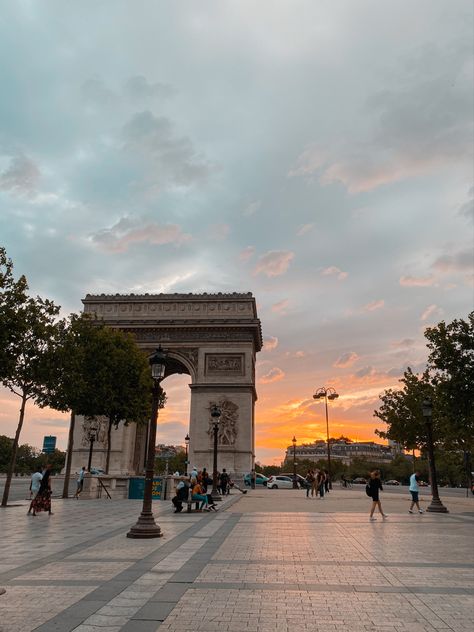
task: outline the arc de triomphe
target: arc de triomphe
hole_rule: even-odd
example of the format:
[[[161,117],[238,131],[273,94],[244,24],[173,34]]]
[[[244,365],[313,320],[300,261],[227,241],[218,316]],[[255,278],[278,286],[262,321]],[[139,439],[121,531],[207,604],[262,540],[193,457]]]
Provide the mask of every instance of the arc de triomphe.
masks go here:
[[[238,474],[249,472],[253,468],[255,452],[255,425],[254,408],[257,397],[255,385],[255,359],[262,346],[261,324],[257,316],[255,299],[251,293],[214,294],[104,295],[87,295],[83,301],[85,313],[94,313],[108,325],[133,334],[141,348],[151,355],[160,343],[168,351],[169,359],[163,387],[166,392],[166,377],[176,373],[184,373],[190,376],[191,398],[189,428],[190,441],[189,464],[212,471],[213,440],[210,430],[210,406],[215,402],[222,408],[222,414],[218,437],[219,467]],[[142,473],[146,438],[146,427],[120,424],[119,430],[112,430],[110,474],[131,474]],[[74,448],[71,463],[71,471],[77,471],[86,464],[89,445],[85,436],[86,420],[78,416],[74,434]],[[106,447],[105,422],[94,446],[93,467],[104,467]]]

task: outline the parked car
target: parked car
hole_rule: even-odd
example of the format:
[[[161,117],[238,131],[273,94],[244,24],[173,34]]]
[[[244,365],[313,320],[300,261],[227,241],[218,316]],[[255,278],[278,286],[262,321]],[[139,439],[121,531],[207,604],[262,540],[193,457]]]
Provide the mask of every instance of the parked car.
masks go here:
[[[365,478],[361,477],[356,477],[358,478],[353,479],[352,483],[355,484],[367,484],[367,480]]]
[[[400,482],[394,479],[392,479],[385,481],[384,485],[392,485],[396,486],[400,485]]]
[[[419,482],[418,480],[418,485],[421,487],[427,487],[430,485],[424,481],[420,480]]]
[[[256,477],[255,480],[256,486],[266,486],[268,482],[269,478],[260,473],[256,473]],[[251,487],[251,474],[249,473],[244,476],[244,484],[249,487]]]
[[[285,489],[293,489],[293,482],[292,477],[280,475],[276,475],[270,477],[267,483],[267,489],[278,489],[280,488]]]
[[[298,485],[301,488],[305,489],[310,486],[309,484],[304,477],[299,474],[296,475],[297,479]],[[280,475],[289,477],[293,482],[293,473],[283,473]]]

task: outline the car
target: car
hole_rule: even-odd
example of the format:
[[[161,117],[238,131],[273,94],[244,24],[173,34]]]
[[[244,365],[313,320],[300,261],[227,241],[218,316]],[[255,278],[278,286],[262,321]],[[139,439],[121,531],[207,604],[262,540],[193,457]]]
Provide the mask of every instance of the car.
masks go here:
[[[311,485],[306,481],[304,477],[299,474],[296,475],[296,476],[299,488],[305,489]],[[280,475],[289,477],[293,482],[293,473],[283,473]]]
[[[392,479],[385,481],[384,485],[392,485],[396,486],[400,485],[400,482],[394,479]]]
[[[418,485],[421,487],[426,487],[430,486],[424,481],[420,480],[419,482],[418,480]]]
[[[292,477],[280,475],[276,475],[270,477],[267,483],[267,489],[278,489],[280,488],[285,489],[293,489],[293,482]]]
[[[256,473],[255,478],[255,482],[256,486],[266,486],[269,479],[267,477],[260,473]],[[251,487],[251,474],[249,473],[244,476],[244,483],[247,487]]]
[[[353,479],[352,483],[355,484],[367,484],[367,480],[365,478],[361,477],[356,477],[358,478]]]

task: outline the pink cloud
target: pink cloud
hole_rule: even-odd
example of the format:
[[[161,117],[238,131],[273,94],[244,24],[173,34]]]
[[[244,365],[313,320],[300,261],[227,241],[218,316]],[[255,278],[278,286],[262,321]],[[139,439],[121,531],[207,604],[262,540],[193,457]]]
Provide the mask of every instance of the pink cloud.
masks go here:
[[[263,351],[270,351],[275,349],[278,345],[278,338],[273,336],[265,336],[264,339]]]
[[[264,384],[272,383],[281,380],[285,377],[285,373],[278,367],[274,367],[266,374],[261,377],[259,381]]]
[[[290,251],[270,251],[260,257],[254,270],[254,276],[262,273],[269,277],[280,276],[286,272],[291,261],[294,257],[294,253]]]
[[[440,316],[442,315],[442,310],[437,305],[433,304],[426,308],[420,317],[420,321],[425,321],[433,315]]]
[[[297,236],[302,236],[309,232],[313,229],[314,225],[313,223],[308,223],[310,224],[305,224],[300,227],[297,232]]]
[[[341,281],[342,280],[346,279],[348,275],[348,273],[341,270],[337,267],[335,266],[331,266],[322,270],[321,273],[322,276],[336,276],[337,279]]]
[[[230,232],[230,225],[223,223],[219,224],[211,225],[209,232],[212,239],[222,240],[226,239]]]
[[[284,299],[274,304],[273,304],[271,308],[273,312],[284,313],[289,304],[289,300],[288,299]]]
[[[391,346],[395,348],[407,348],[412,346],[415,344],[415,340],[411,338],[406,338],[399,341],[391,342]]]
[[[384,301],[385,300],[381,299],[379,300],[375,300],[365,305],[363,309],[366,311],[374,311],[380,309],[384,307]]]
[[[249,246],[247,247],[241,251],[239,257],[242,262],[246,262],[250,260],[253,256],[255,252],[255,248],[253,246]]]
[[[358,354],[354,352],[347,352],[339,357],[334,363],[333,366],[339,368],[346,368],[352,366],[359,358]]]
[[[429,287],[435,285],[436,281],[432,274],[424,277],[417,277],[408,275],[410,276],[404,276],[400,277],[399,282],[401,286],[408,287]]]
[[[112,252],[123,252],[127,251],[130,245],[136,243],[147,243],[153,245],[163,245],[171,243],[179,245],[191,239],[190,235],[182,232],[180,226],[173,224],[161,225],[155,222],[150,222],[144,225],[140,220],[133,218],[125,217],[120,219],[117,223],[110,228],[99,231],[91,236],[91,240],[97,245]]]

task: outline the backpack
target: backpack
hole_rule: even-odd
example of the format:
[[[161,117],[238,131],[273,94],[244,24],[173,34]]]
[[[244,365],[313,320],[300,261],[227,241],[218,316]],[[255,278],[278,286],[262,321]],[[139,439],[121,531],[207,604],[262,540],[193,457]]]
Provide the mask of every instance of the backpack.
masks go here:
[[[370,484],[367,484],[365,488],[366,494],[368,497],[372,497],[371,491]]]

